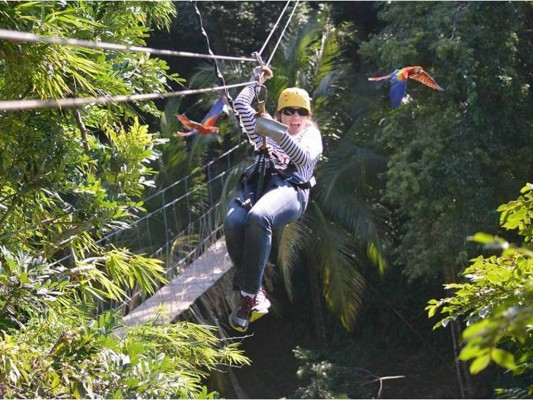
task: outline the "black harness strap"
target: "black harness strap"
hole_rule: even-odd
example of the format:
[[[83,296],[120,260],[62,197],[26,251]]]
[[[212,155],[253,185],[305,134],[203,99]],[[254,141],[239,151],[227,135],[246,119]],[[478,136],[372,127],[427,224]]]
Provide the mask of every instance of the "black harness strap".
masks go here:
[[[267,175],[273,168],[273,163],[270,157],[268,149],[269,148],[263,147],[259,151],[260,153],[258,163],[257,161],[255,169],[257,172],[257,177],[256,192],[256,199],[260,198],[268,182]]]
[[[296,168],[292,160],[286,169],[276,169],[275,164],[269,152],[260,148],[254,153],[259,157],[254,165],[249,167],[246,172],[242,175],[240,182],[244,199],[237,195],[236,199],[242,207],[250,210],[256,202],[264,193],[264,191],[270,179],[273,175],[277,175],[298,189],[311,189],[316,183],[314,175],[309,181],[303,182],[297,182],[294,178],[293,174]]]

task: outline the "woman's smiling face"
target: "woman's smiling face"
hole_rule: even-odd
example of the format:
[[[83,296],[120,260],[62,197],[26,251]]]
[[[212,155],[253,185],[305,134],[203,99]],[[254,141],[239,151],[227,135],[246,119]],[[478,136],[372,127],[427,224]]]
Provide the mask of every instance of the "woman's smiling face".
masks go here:
[[[289,127],[288,130],[289,134],[294,135],[300,133],[304,129],[307,124],[309,116],[309,112],[306,108],[291,107],[287,107],[280,110],[280,114],[281,122]]]

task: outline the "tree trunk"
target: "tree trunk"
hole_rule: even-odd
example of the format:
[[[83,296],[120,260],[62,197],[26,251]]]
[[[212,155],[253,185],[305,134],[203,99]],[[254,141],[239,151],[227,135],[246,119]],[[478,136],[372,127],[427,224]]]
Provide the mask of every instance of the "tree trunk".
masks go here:
[[[474,398],[474,387],[472,382],[472,378],[470,374],[466,363],[460,361],[458,357],[461,350],[459,344],[462,332],[462,327],[458,321],[451,321],[450,326],[452,336],[455,359],[455,365],[461,393],[461,398],[466,399],[470,398]]]
[[[460,341],[462,333],[462,329],[460,321],[451,321],[450,326],[453,344],[456,372],[459,384],[461,394],[461,398],[465,399],[470,398],[474,398],[474,386],[472,382],[472,378],[465,363],[459,360],[459,354],[461,350],[460,345]],[[457,272],[454,267],[445,268],[444,277],[446,283],[452,283],[456,282]]]

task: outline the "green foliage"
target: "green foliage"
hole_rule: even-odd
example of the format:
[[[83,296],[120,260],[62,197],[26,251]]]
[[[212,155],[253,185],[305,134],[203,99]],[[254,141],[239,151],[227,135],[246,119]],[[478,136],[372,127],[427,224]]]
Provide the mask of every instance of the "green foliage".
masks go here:
[[[531,184],[527,184],[520,192],[524,195],[519,197],[516,201],[511,201],[506,204],[501,205],[498,209],[501,215],[500,218],[500,222],[503,227],[509,230],[516,229],[521,237],[522,235],[526,243],[530,243],[533,239],[533,226],[532,222],[533,214],[533,193]]]
[[[216,339],[214,329],[182,323],[168,326],[121,327],[119,313],[102,313],[101,309],[126,302],[134,290],[150,294],[167,281],[161,261],[98,241],[107,233],[130,226],[144,209],[142,199],[146,188],[153,187],[154,163],[161,155],[160,146],[166,141],[145,122],[163,116],[154,103],[149,102],[90,105],[77,109],[45,109],[4,113],[0,120],[0,276],[0,397],[23,398],[214,398],[218,395],[202,386],[202,381],[212,369],[228,365],[243,365],[249,362],[234,345],[225,345]],[[2,41],[0,45],[0,98],[14,100],[126,95],[169,92],[171,82],[181,82],[179,75],[170,73],[166,62],[143,53],[79,48],[74,46]],[[167,29],[176,13],[172,2],[3,2],[0,6],[0,25],[5,28],[43,35],[144,46],[152,28]]]
[[[224,54],[238,56],[249,57],[252,52],[260,50],[271,31],[274,23],[279,17],[285,5],[281,2],[241,2],[225,1],[223,2],[201,2],[195,3],[201,14],[204,28],[208,35],[211,46],[215,54]],[[188,2],[175,2],[179,14],[172,29],[180,39],[179,44],[179,50],[206,53],[207,48],[205,38],[201,33],[194,7]],[[212,64],[202,60],[197,63],[189,59],[176,59],[177,69],[187,75],[197,69],[201,64]],[[178,44],[172,38],[162,34],[158,39],[169,42],[165,48],[173,48]],[[280,31],[277,30],[270,41],[270,45],[265,51],[264,56],[272,49]],[[219,63],[227,79],[226,72],[234,71],[233,66],[226,69],[227,62]],[[243,64],[238,62],[237,68],[242,68]],[[245,68],[249,68],[251,64],[244,64]],[[298,10],[305,6],[300,4]],[[251,76],[247,70],[246,77]]]
[[[3,396],[11,398],[39,397],[46,398],[216,398],[216,393],[210,392],[201,384],[208,371],[220,365],[248,364],[249,360],[233,347],[225,347],[214,334],[213,328],[182,322],[172,325],[123,328],[121,334],[116,330],[120,327],[116,313],[106,312],[96,319],[89,319],[86,314],[74,311],[70,314],[63,314],[61,319],[46,317],[35,318],[21,330],[10,333],[4,332],[0,347],[0,389]]]
[[[427,307],[429,317],[435,316],[438,311],[445,315],[434,327],[445,327],[452,319],[463,318],[468,326],[463,333],[464,346],[459,355],[459,359],[470,362],[470,372],[476,374],[487,368],[491,362],[518,375],[523,374],[531,376],[533,372],[533,339],[531,329],[533,322],[533,253],[527,244],[523,247],[515,247],[500,238],[484,234],[476,234],[473,239],[491,248],[504,249],[499,256],[494,255],[489,257],[480,256],[472,260],[470,265],[462,274],[468,283],[449,284],[444,287],[453,291],[453,296],[438,300],[430,300]],[[519,229],[526,243],[531,241],[531,221],[529,213],[533,199],[533,185],[529,184],[522,189],[523,194],[518,200],[509,202],[499,207],[502,226],[508,229]],[[529,385],[529,395],[533,394],[533,386]]]
[[[0,245],[0,330],[22,327],[30,319],[40,315],[52,308],[58,310],[68,305],[62,297],[65,290],[71,285],[69,281],[64,279],[65,268],[61,266],[52,266],[48,264],[41,258],[33,258],[24,253],[12,254],[4,247]]]
[[[84,265],[68,270],[62,266],[48,265],[44,259],[33,259],[27,255],[13,255],[2,247],[0,269],[0,303],[2,314],[0,329],[3,335],[0,346],[0,392],[7,397],[84,398],[103,397],[121,398],[138,396],[151,397],[205,398],[207,394],[201,383],[211,370],[226,366],[249,364],[249,360],[237,348],[237,344],[224,344],[215,335],[215,328],[185,323],[166,325],[143,325],[128,328],[120,326],[119,313],[106,312],[95,318],[90,316],[95,314],[89,294],[120,300],[126,299],[122,288],[138,284],[144,287],[154,287],[154,274],[163,272],[159,264],[148,265],[143,257],[132,255],[126,260],[124,251],[114,251],[98,262],[108,263],[109,276],[92,265]]]
[[[295,357],[301,365],[298,369],[297,374],[301,386],[293,393],[291,397],[304,399],[329,398],[341,399],[350,398],[372,398],[371,388],[365,385],[368,381],[369,375],[374,376],[368,371],[360,367],[365,361],[368,356],[362,348],[355,345],[353,341],[344,340],[334,346],[319,350],[308,350],[298,347],[293,351]]]
[[[152,102],[139,104],[120,104],[109,106],[91,106],[79,111],[65,110],[29,111],[9,114],[0,121],[3,134],[0,140],[2,164],[0,200],[4,207],[1,216],[0,236],[7,246],[41,253],[51,258],[70,246],[78,256],[83,256],[87,246],[93,245],[95,239],[114,229],[126,226],[143,208],[139,200],[145,188],[152,184],[149,178],[155,172],[148,166],[160,155],[156,148],[163,142],[139,123],[138,109],[156,116],[160,114]],[[166,73],[168,67],[160,60],[129,52],[108,52],[96,49],[84,49],[68,46],[2,42],[0,71],[0,93],[3,98],[45,98],[54,97],[128,94],[165,91],[169,81],[177,78]],[[0,17],[3,26],[48,35],[105,40],[143,46],[149,28],[145,23],[149,12],[154,11],[150,18],[159,24],[166,23],[173,13],[169,3],[35,3],[2,3]],[[46,76],[34,75],[47,70]]]

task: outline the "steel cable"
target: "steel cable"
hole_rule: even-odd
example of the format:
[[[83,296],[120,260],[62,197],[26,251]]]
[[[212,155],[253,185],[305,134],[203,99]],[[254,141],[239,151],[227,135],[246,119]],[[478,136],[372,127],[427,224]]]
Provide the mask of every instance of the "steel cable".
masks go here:
[[[185,96],[195,94],[210,92],[225,89],[241,87],[248,85],[254,81],[242,83],[208,88],[193,89],[180,91],[157,93],[139,94],[82,98],[66,98],[43,100],[20,100],[0,101],[0,111],[10,111],[44,108],[65,108],[101,104],[151,100]]]
[[[256,60],[252,58],[216,55],[212,54],[206,55],[205,54],[177,51],[135,46],[131,46],[113,43],[90,41],[78,39],[72,39],[42,36],[30,33],[3,29],[0,29],[0,39],[15,41],[57,44],[95,49],[101,49],[117,51],[130,51],[169,56],[174,56],[200,58],[208,58],[224,60],[244,61],[255,62]]]

